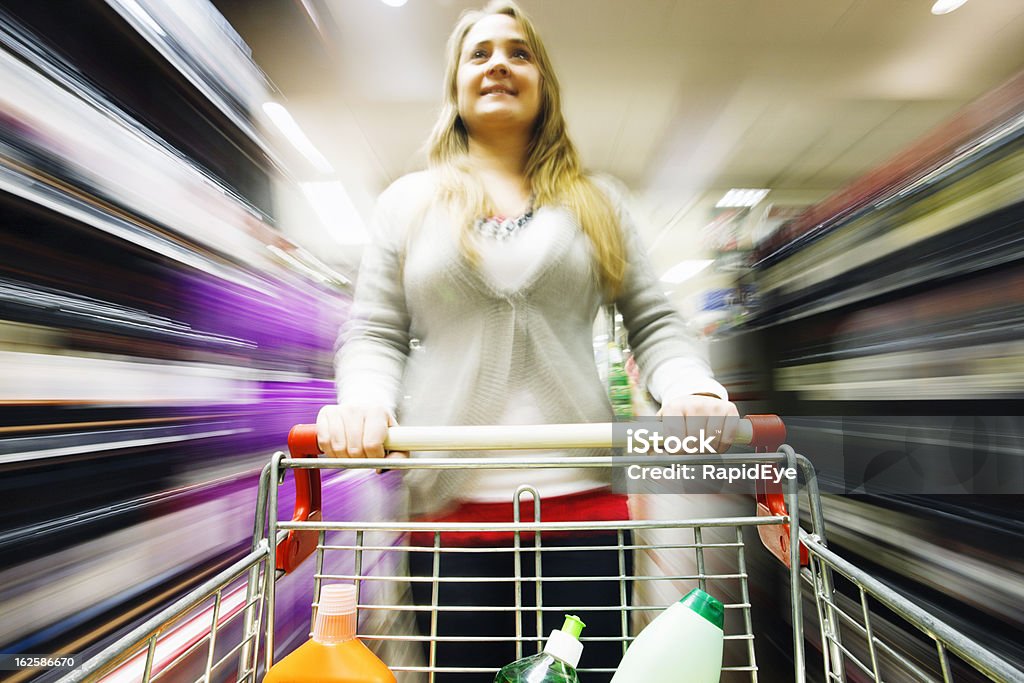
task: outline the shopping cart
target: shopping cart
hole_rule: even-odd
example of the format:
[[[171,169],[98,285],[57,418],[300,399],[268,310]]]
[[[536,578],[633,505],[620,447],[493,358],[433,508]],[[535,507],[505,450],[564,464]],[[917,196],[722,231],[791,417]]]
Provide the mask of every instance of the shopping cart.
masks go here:
[[[722,680],[929,681],[1024,681],[1024,673],[833,552],[826,544],[821,506],[813,468],[807,460],[782,443],[786,430],[775,416],[751,416],[741,422],[737,443],[754,446],[754,453],[675,457],[473,457],[390,459],[319,459],[314,427],[300,424],[289,436],[290,457],[277,452],[260,477],[252,552],[65,676],[61,681],[130,680],[258,681],[280,653],[275,648],[276,580],[315,554],[312,607],[324,581],[354,581],[360,594],[360,638],[383,655],[401,681],[432,680],[439,674],[459,674],[459,681],[490,681],[503,660],[486,667],[453,668],[438,655],[443,643],[488,642],[488,635],[441,636],[437,631],[438,618],[455,611],[514,611],[516,657],[541,649],[545,624],[569,611],[583,616],[602,606],[556,604],[565,582],[612,581],[620,585],[619,634],[590,640],[611,641],[624,652],[635,629],[673,601],[644,604],[660,585],[677,597],[693,585],[711,591],[726,602],[726,652]],[[593,522],[543,521],[540,498],[528,483],[515,490],[514,501],[531,501],[534,519],[522,521],[518,503],[511,522],[388,522],[326,521],[320,506],[320,471],[342,469],[434,470],[495,468],[523,470],[522,480],[544,468],[604,468],[637,465],[669,467],[679,463],[722,466],[765,465],[799,470],[800,483],[758,487],[756,514],[700,519],[633,519]],[[392,570],[413,553],[426,553],[437,567],[441,557],[481,549],[454,545],[445,536],[479,532],[507,533],[511,543],[488,551],[506,553],[511,560],[509,577],[473,577],[475,581],[505,582],[514,592],[514,608],[453,606],[437,599],[445,582],[462,580],[437,575],[413,577]],[[396,451],[608,448],[613,444],[611,424],[514,427],[391,428],[386,445]],[[746,537],[755,531],[765,546],[788,568],[789,618],[792,629],[792,671],[758,670],[748,568],[752,556]],[[619,570],[611,575],[544,576],[545,558],[566,548],[547,540],[560,532],[612,534]],[[288,469],[294,472],[297,494],[293,520],[278,520],[278,491]],[[432,586],[430,605],[415,605],[405,598],[404,588],[416,580]],[[430,622],[425,633],[406,626],[416,613]],[[805,667],[805,643],[818,652],[821,664]],[[807,498],[809,530],[800,527],[800,496]],[[609,551],[608,546],[592,547],[575,545],[572,552]],[[180,633],[184,625],[204,624],[203,633]],[[805,619],[803,601],[809,593],[815,606]],[[597,672],[582,661],[581,680]],[[691,558],[687,567],[677,561],[681,554]]]

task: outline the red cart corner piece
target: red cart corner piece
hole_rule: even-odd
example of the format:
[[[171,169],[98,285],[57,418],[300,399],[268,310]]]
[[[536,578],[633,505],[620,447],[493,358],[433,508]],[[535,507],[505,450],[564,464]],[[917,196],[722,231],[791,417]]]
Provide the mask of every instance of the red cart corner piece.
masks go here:
[[[295,469],[296,500],[292,521],[320,521],[322,517],[321,490],[321,478],[319,469]],[[316,550],[318,541],[318,530],[294,530],[289,532],[286,538],[278,545],[276,553],[276,569],[289,573]],[[296,458],[316,457],[320,454],[315,425],[297,425],[289,432],[288,445],[291,457]]]
[[[784,443],[786,436],[786,429],[782,419],[775,415],[748,415],[744,418],[750,421],[752,434],[751,445],[755,447],[755,452],[774,452]],[[758,480],[756,493],[757,503],[757,516],[788,516],[782,485],[780,483]],[[766,526],[759,526],[758,531],[764,546],[788,568],[791,564],[790,555],[790,526],[785,524]],[[809,561],[806,547],[800,544],[799,561],[801,566],[806,566]]]

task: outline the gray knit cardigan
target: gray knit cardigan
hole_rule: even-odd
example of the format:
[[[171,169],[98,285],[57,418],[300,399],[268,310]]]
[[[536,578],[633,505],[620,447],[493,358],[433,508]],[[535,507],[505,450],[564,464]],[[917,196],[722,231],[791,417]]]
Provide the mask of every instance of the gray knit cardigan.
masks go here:
[[[556,230],[552,244],[530,278],[514,292],[499,292],[460,252],[455,228],[438,209],[426,210],[435,186],[431,171],[410,174],[394,182],[380,197],[375,214],[374,239],[363,255],[351,318],[343,333],[338,358],[339,402],[378,402],[392,410],[402,425],[494,424],[505,409],[505,398],[513,388],[525,388],[537,399],[540,410],[549,423],[605,422],[614,419],[607,393],[597,373],[593,348],[593,323],[605,298],[596,273],[590,242],[571,213],[560,207],[542,206],[536,211],[530,230]],[[617,209],[624,236],[628,271],[616,303],[644,381],[652,370],[670,358],[700,358],[700,350],[659,287],[620,192],[612,182],[597,179]],[[432,511],[459,497],[460,473],[451,470],[441,474],[410,471],[407,475],[413,512]],[[477,456],[481,453],[463,452],[449,455]],[[707,378],[712,375],[702,359]]]

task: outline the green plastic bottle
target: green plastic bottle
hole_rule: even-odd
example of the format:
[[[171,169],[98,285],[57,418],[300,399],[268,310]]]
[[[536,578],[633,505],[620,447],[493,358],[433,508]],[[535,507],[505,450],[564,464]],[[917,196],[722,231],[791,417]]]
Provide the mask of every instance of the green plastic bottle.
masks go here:
[[[552,630],[543,652],[520,659],[505,666],[497,673],[493,683],[579,683],[576,668],[584,647],[578,638],[585,625],[576,615],[566,615],[564,623],[560,630]]]
[[[608,353],[610,362],[609,363],[608,392],[616,419],[628,420],[633,418],[632,391],[628,374],[625,370],[621,351],[614,343],[609,343]]]

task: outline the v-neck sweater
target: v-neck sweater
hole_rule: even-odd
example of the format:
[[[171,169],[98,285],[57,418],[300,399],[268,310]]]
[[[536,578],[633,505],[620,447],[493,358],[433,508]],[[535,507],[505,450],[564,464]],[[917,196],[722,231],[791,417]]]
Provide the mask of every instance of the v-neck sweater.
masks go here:
[[[506,290],[460,252],[457,228],[445,210],[428,205],[437,187],[432,171],[402,177],[381,194],[374,217],[374,239],[364,252],[350,322],[346,327],[338,357],[339,402],[377,403],[390,409],[402,425],[501,424],[510,392],[524,392],[533,398],[537,416],[547,423],[611,422],[614,418],[605,386],[599,379],[593,353],[593,323],[601,306],[608,302],[597,275],[591,244],[572,213],[560,206],[537,207],[529,231],[546,231],[549,244],[522,280]],[[627,270],[615,303],[623,319],[644,384],[654,369],[673,359],[691,369],[680,381],[693,393],[706,392],[724,396],[724,389],[713,379],[697,345],[659,287],[621,195],[611,183],[599,181],[616,210],[622,228]],[[467,471],[408,471],[412,511],[430,512],[467,496]],[[580,476],[607,482],[607,473],[578,469]],[[487,454],[462,451],[442,455],[479,456]],[[592,455],[600,452],[580,450],[572,454]]]

